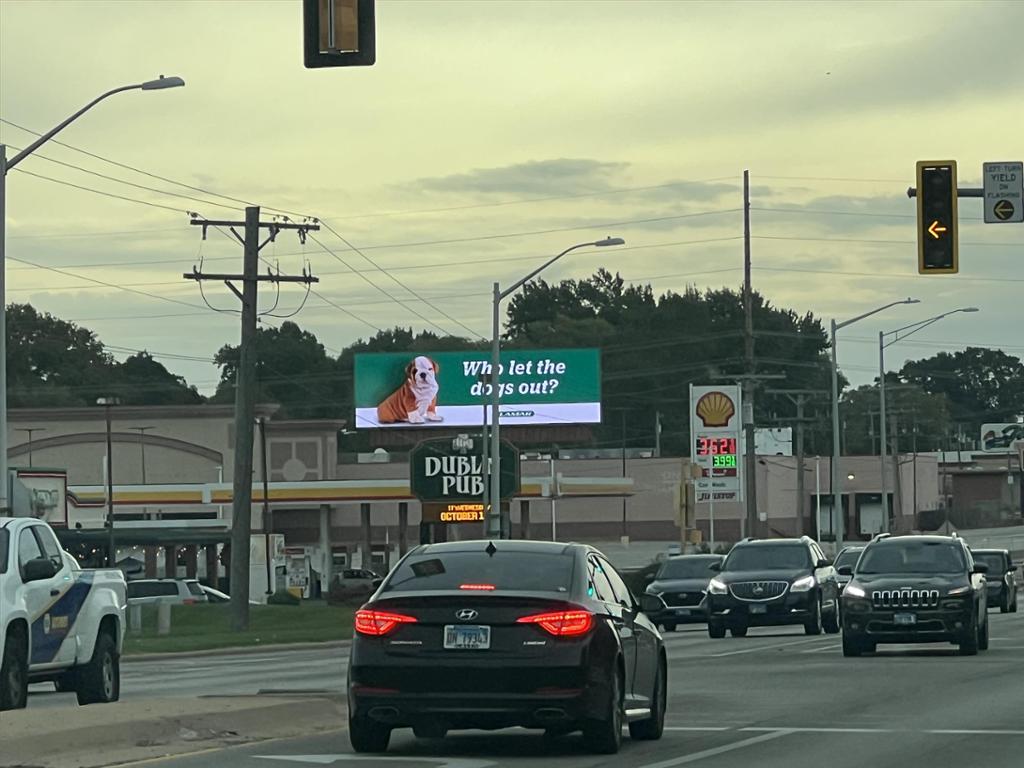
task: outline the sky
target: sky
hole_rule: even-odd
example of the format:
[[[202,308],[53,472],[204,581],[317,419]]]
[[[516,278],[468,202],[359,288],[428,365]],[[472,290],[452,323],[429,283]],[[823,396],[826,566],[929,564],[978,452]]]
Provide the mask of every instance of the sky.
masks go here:
[[[240,337],[237,313],[237,302],[223,285],[207,283],[203,297],[184,271],[241,271],[242,250],[226,233],[211,229],[205,242],[189,216],[242,221],[246,204],[261,204],[264,216],[317,217],[326,224],[304,244],[287,232],[263,249],[264,263],[296,275],[307,265],[321,280],[309,297],[300,286],[263,289],[261,307],[312,330],[331,353],[395,324],[457,335],[489,336],[491,285],[512,283],[569,245],[612,236],[625,238],[625,248],[575,251],[544,274],[547,280],[587,277],[601,266],[662,292],[741,286],[743,272],[742,173],[750,170],[753,285],[774,304],[841,322],[907,296],[922,303],[893,308],[840,331],[839,364],[854,384],[869,383],[878,371],[877,334],[967,305],[982,311],[952,316],[887,350],[887,367],[969,345],[995,347],[1023,357],[1024,224],[983,224],[980,199],[960,200],[960,274],[918,276],[914,201],[906,196],[918,160],[958,160],[961,186],[980,186],[983,161],[1024,160],[1024,82],[1016,75],[1024,2],[690,2],[666,0],[378,0],[376,65],[369,67],[308,70],[303,67],[300,0],[0,0],[0,142],[19,148],[82,106],[110,88],[167,75],[184,77],[186,88],[116,94],[77,121],[47,145],[7,174],[7,297],[88,327],[120,358],[142,348],[208,394],[220,377],[211,356]]]

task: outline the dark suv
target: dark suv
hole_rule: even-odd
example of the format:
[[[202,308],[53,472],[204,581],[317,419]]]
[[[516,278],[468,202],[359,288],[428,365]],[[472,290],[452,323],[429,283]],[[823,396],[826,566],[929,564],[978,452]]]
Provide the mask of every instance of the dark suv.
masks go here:
[[[976,562],[982,563],[988,566],[986,577],[989,607],[994,608],[998,607],[1002,613],[1017,612],[1017,589],[1016,570],[1018,566],[1013,562],[1010,554],[1007,550],[993,549],[972,549],[972,553]]]
[[[749,626],[772,626],[802,624],[809,635],[820,634],[823,629],[830,634],[839,632],[837,573],[815,541],[807,536],[797,539],[744,540],[735,545],[718,570],[718,574],[709,582],[707,592],[708,631],[711,638],[723,638],[728,628],[734,637],[744,636]]]
[[[988,647],[989,637],[985,572],[989,567],[975,562],[965,542],[956,536],[891,536],[882,533],[868,545],[860,557],[842,596],[843,650],[845,656],[858,656],[865,652],[873,652],[879,643],[910,643],[951,642],[958,645],[961,655],[974,655]],[[841,566],[843,572],[851,571],[851,566]]]

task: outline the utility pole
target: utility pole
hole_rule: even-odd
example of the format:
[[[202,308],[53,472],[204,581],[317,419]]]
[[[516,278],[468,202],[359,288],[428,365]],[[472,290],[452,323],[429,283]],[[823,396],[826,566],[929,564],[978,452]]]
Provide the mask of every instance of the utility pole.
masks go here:
[[[744,170],[743,177],[744,264],[744,281],[743,298],[745,318],[744,332],[745,346],[745,376],[743,380],[743,426],[745,438],[745,450],[744,471],[747,525],[746,530],[748,536],[754,536],[757,524],[755,424],[754,419],[754,373],[755,367],[752,307],[751,265],[750,197],[749,184],[749,170]]]
[[[817,422],[818,418],[810,417],[805,417],[805,407],[809,400],[818,396],[827,396],[828,392],[824,390],[801,390],[767,389],[764,394],[783,394],[796,406],[797,413],[796,418],[788,421],[795,421],[797,490],[797,509],[798,525],[801,533],[807,533],[811,528],[807,525],[805,479],[804,424],[810,422]]]
[[[302,276],[289,276],[271,273],[259,275],[259,252],[283,230],[296,230],[304,243],[307,231],[320,230],[317,223],[261,222],[259,206],[248,206],[245,210],[245,222],[192,219],[191,224],[203,227],[203,239],[211,226],[228,228],[244,248],[243,274],[222,274],[202,273],[195,268],[182,277],[199,282],[213,280],[222,281],[242,303],[241,319],[242,323],[239,361],[236,378],[230,579],[232,631],[246,631],[249,625],[250,569],[250,541],[252,525],[252,487],[256,381],[256,343],[258,286],[259,282],[312,284],[320,281],[304,270]],[[260,229],[268,230],[268,237],[260,243]],[[235,287],[234,282],[242,282],[241,292]],[[244,236],[238,234],[237,227],[244,227]]]

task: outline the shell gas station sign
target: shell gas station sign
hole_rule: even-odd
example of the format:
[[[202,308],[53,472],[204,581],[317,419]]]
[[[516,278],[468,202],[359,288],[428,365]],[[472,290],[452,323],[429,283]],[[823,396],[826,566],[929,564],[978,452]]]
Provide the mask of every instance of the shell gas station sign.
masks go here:
[[[699,386],[690,384],[690,423],[692,460],[701,470],[701,476],[695,480],[695,501],[700,502],[739,502],[743,500],[742,415],[740,387],[736,385]]]

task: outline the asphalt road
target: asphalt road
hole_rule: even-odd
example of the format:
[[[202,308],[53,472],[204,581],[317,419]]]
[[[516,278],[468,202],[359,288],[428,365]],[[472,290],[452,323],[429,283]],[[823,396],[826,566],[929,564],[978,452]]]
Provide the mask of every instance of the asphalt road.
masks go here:
[[[842,658],[838,636],[805,637],[800,629],[752,630],[749,637],[710,640],[701,627],[666,635],[670,656],[670,699],[667,731],[659,743],[632,743],[627,739],[618,757],[590,756],[578,734],[549,742],[534,731],[458,732],[441,741],[417,741],[408,730],[395,732],[387,758],[353,756],[344,730],[329,735],[231,748],[161,761],[168,768],[287,768],[300,765],[403,766],[410,768],[508,768],[592,767],[667,768],[695,764],[705,768],[865,768],[953,768],[982,765],[986,768],[1019,768],[1024,762],[1024,690],[1021,686],[1021,661],[1024,657],[1024,614],[991,614],[992,649],[973,658],[957,656],[952,646],[884,646],[882,653],[858,659]],[[329,679],[314,670],[341,669],[341,659],[317,660],[314,652],[202,660],[205,672],[190,678],[194,695],[216,681],[250,689],[264,687],[268,674],[276,681],[316,680],[315,688],[326,688]],[[186,678],[173,681],[132,678],[126,680],[126,696],[143,683],[150,691],[185,689]],[[183,674],[179,662],[132,666],[131,673]],[[256,658],[270,659],[273,669],[262,667]],[[341,679],[335,674],[329,686],[340,689]]]

